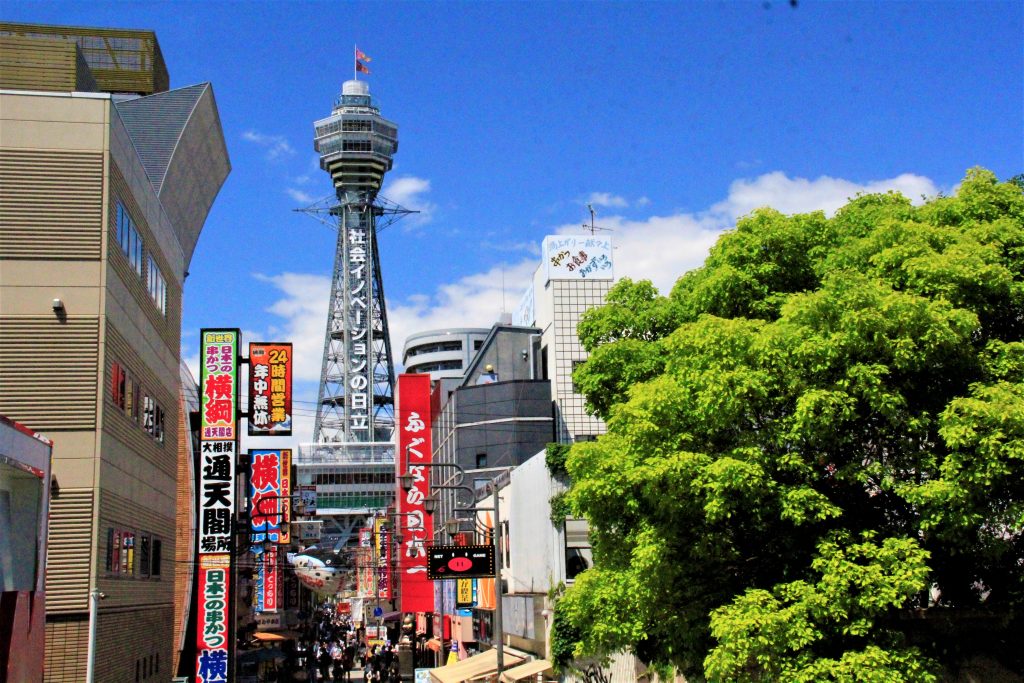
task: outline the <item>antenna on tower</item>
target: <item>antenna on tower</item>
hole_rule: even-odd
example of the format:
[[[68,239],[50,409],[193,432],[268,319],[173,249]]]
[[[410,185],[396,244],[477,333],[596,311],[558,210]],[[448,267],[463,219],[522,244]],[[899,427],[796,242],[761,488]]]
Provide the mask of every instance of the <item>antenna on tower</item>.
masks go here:
[[[599,230],[602,231],[612,232],[612,229],[598,226],[595,226],[595,211],[591,203],[586,204],[586,205],[590,213],[590,221],[589,225],[585,223],[581,226],[589,230],[592,236]]]

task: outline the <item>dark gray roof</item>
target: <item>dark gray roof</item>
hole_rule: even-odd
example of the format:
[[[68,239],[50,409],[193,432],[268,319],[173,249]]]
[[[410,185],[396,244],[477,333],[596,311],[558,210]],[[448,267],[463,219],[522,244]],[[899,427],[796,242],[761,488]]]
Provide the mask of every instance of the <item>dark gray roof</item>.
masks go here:
[[[174,151],[182,132],[204,91],[210,87],[208,82],[135,99],[119,102],[115,105],[133,141],[148,176],[158,195]]]
[[[209,210],[230,170],[230,163],[211,83],[202,83],[134,99],[115,102],[118,113],[130,136],[148,177],[177,232],[184,252],[186,269]]]

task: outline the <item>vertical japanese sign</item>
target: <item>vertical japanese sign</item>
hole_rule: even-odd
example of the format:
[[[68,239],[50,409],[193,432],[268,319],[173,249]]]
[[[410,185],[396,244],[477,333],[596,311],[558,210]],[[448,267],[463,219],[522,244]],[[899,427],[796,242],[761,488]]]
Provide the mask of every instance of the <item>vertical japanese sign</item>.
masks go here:
[[[200,451],[197,466],[196,506],[197,550],[198,561],[197,584],[196,683],[216,683],[230,680],[232,647],[230,596],[233,520],[236,505],[235,486],[238,427],[238,365],[240,334],[238,330],[205,330],[201,330]]]
[[[375,596],[376,588],[375,569],[372,564],[373,558],[375,554],[373,548],[373,538],[374,530],[371,526],[359,529],[359,545],[355,552],[355,562],[358,569],[357,580],[357,596],[367,598]]]
[[[259,556],[255,589],[256,611],[272,612],[278,609],[279,577],[277,570],[277,544],[290,542],[289,530],[290,494],[290,472],[291,450],[250,450],[250,464],[249,489],[251,536],[254,543],[252,550]],[[263,544],[266,540],[273,544],[264,549]]]
[[[371,273],[367,263],[372,251],[371,237],[364,222],[360,221],[347,229],[345,287],[347,324],[345,382],[347,431],[353,441],[371,440],[370,426],[372,381],[371,344],[372,313],[371,296],[372,292]]]
[[[230,598],[229,590],[230,582],[229,556],[206,556],[200,558],[197,576],[198,587],[197,634],[197,658],[196,683],[228,682],[229,647],[231,639],[228,617]]]
[[[249,436],[290,436],[292,432],[292,343],[249,343],[250,379]]]
[[[424,466],[431,462],[431,417],[430,376],[423,374],[401,374],[398,379],[396,419],[398,430],[398,452],[395,459],[397,468],[396,479],[407,472],[413,475],[413,485],[408,492],[398,489],[397,494],[400,531],[404,540],[399,552],[398,566],[400,573],[401,610],[407,612],[429,612],[434,610],[433,587],[427,576],[427,555],[425,545],[432,536],[432,519],[425,514],[423,502],[429,494],[429,468]]]
[[[263,575],[262,612],[276,612],[279,607],[279,577],[277,564],[278,554],[276,545],[268,548],[263,554],[262,562],[260,565]]]
[[[391,532],[386,517],[375,517],[374,522],[374,541],[376,545],[375,554],[377,558],[376,597],[389,600],[392,598],[391,591],[392,586],[391,575]]]

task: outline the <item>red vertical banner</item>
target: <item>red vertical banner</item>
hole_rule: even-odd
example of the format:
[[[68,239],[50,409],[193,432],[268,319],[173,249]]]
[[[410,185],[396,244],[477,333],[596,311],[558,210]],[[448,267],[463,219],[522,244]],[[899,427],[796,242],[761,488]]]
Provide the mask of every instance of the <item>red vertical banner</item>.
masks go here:
[[[198,582],[197,643],[197,660],[196,683],[209,683],[229,680],[229,647],[232,636],[227,619],[230,600],[230,565],[226,557],[216,556],[202,556],[200,560],[197,574]]]
[[[278,555],[276,546],[270,546],[263,554],[264,581],[263,582],[263,611],[268,612],[276,612],[279,607],[279,578],[277,564]]]
[[[398,477],[407,473],[413,474],[413,485],[407,493],[399,486],[397,491],[398,511],[397,523],[404,541],[397,554],[397,564],[400,575],[400,609],[404,612],[434,612],[433,584],[427,577],[427,556],[426,547],[432,539],[433,529],[431,517],[425,514],[423,502],[429,494],[430,468],[423,466],[430,463],[432,454],[431,431],[432,422],[430,376],[423,374],[401,374],[398,378],[396,421],[398,429],[398,452],[395,459]]]

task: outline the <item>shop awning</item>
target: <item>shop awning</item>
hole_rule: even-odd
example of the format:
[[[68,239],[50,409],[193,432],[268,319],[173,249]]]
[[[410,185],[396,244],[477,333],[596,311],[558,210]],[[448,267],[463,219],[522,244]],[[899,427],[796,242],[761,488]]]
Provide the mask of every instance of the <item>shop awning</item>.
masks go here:
[[[497,670],[497,652],[494,648],[452,665],[431,669],[430,673],[432,680],[438,683],[461,683],[494,674]],[[522,662],[523,658],[505,652],[504,657],[504,666],[515,666]]]
[[[544,659],[540,659],[527,662],[505,671],[501,675],[501,680],[507,683],[514,683],[520,680],[525,679],[552,668],[552,663]]]

